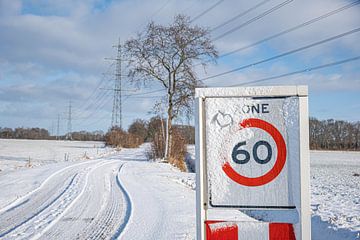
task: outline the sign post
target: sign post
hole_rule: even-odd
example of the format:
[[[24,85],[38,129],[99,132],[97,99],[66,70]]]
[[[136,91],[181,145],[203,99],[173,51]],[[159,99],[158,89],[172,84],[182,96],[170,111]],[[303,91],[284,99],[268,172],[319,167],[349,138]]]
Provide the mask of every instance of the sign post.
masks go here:
[[[220,219],[208,219],[208,212],[209,208],[215,212],[222,209],[277,211],[281,210],[281,215],[285,216],[290,212],[296,212],[298,218],[293,224],[296,239],[311,239],[310,204],[309,181],[310,176],[308,130],[308,95],[306,86],[277,86],[275,87],[215,88],[204,88],[196,89],[196,151],[197,193],[196,197],[197,205],[197,240],[210,239],[206,237],[206,222]]]

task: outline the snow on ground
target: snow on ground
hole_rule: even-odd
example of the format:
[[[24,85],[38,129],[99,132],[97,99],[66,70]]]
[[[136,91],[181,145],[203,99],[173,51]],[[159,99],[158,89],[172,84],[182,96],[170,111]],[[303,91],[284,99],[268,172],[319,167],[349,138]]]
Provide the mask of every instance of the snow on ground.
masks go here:
[[[115,152],[112,148],[105,147],[103,142],[60,141],[42,140],[29,140],[7,139],[0,139],[0,171],[1,187],[0,208],[19,198],[21,196],[40,186],[43,181],[54,172],[68,166],[72,165],[77,161],[82,161],[112,154]],[[31,167],[28,166],[29,156],[30,158]],[[13,190],[16,185],[16,195]]]
[[[28,167],[29,159],[32,167],[51,163],[55,163],[69,161],[71,162],[80,160],[89,159],[107,154],[114,149],[105,147],[103,142],[87,141],[89,142],[81,141],[65,141],[43,140],[33,140],[11,139],[0,139],[0,171],[20,169]]]
[[[136,149],[123,149],[108,156],[98,157],[91,160],[84,160],[53,163],[42,161],[42,165],[29,168],[14,169],[10,167],[0,173],[0,188],[2,192],[0,196],[0,239],[149,239],[195,239],[195,206],[194,173],[184,173],[179,171],[171,165],[164,163],[147,161],[145,152],[146,146]],[[33,145],[25,142],[22,147]],[[46,158],[39,153],[40,159]],[[79,144],[74,142],[74,147]],[[16,151],[12,155],[16,157]]]
[[[195,173],[182,173],[169,164],[158,162],[146,161],[146,145],[137,149],[124,149],[118,152],[104,149],[92,142],[70,142],[15,140],[0,140],[0,166],[4,167],[0,174],[0,239],[100,239],[195,239]],[[359,198],[360,168],[360,153],[346,152],[318,152],[311,152],[312,230],[313,239],[358,239],[360,230],[360,202]],[[187,159],[188,166],[194,164],[194,146],[189,146]],[[33,160],[33,167],[14,167],[26,163],[26,158],[30,153]],[[256,221],[239,211],[234,218],[249,221]],[[69,153],[71,161],[64,161],[63,153]],[[91,159],[83,158],[84,151]]]
[[[342,239],[351,239],[360,238],[360,152],[336,152],[314,151],[311,154],[311,194],[312,224],[314,237],[325,239],[329,239],[331,233],[330,229],[342,236]]]
[[[145,156],[139,152],[134,157],[134,152],[127,150],[128,157],[122,157],[125,162],[120,173],[120,181],[129,195],[131,203],[131,212],[128,225],[125,230],[121,235],[122,239],[135,239],[139,240],[156,239],[194,239],[195,233],[195,215],[194,211],[195,207],[195,191],[189,186],[183,183],[180,179],[186,179],[187,173],[181,173],[169,164],[156,162],[148,162]]]

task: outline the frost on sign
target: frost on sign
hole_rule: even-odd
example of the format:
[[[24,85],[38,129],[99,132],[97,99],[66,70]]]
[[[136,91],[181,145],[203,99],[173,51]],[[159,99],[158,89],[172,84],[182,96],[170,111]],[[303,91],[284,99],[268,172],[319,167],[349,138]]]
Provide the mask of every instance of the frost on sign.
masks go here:
[[[299,176],[298,172],[299,166],[299,128],[298,97],[254,98],[246,97],[223,98],[218,97],[214,98],[205,98],[205,112],[207,175],[209,190],[209,199],[210,207],[269,208],[294,208],[294,190],[299,183]]]

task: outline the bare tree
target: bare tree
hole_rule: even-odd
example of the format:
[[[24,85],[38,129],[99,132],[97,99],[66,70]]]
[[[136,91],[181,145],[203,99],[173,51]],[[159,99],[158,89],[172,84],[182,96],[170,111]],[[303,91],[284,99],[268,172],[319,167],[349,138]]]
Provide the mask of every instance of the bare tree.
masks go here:
[[[136,119],[129,127],[128,129],[128,133],[134,134],[140,138],[142,142],[144,142],[147,136],[148,128],[147,130],[147,125],[146,121],[145,121],[141,119]]]
[[[194,70],[194,61],[201,63],[205,67],[207,62],[214,61],[217,57],[217,52],[210,39],[209,30],[196,26],[190,26],[190,18],[183,15],[176,15],[173,23],[168,26],[157,25],[152,21],[143,32],[139,33],[136,38],[132,38],[125,43],[125,54],[128,58],[129,62],[129,75],[131,82],[138,84],[145,84],[152,81],[157,81],[166,89],[167,95],[167,116],[166,137],[165,158],[169,158],[171,153],[172,121],[181,114],[192,114],[192,103],[195,87],[200,86],[201,82],[198,79]]]
[[[314,118],[310,118],[309,126],[310,126],[310,149],[329,150],[353,150],[357,151],[360,150],[359,138],[360,134],[360,122],[356,122],[352,123],[347,121],[330,119],[321,121]]]

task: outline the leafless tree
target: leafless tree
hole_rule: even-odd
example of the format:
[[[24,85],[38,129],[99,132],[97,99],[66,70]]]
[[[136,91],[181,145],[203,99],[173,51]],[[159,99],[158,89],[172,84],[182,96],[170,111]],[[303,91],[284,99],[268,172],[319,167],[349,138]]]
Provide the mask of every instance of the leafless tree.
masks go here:
[[[165,158],[169,158],[171,153],[172,121],[182,114],[191,114],[192,110],[192,103],[195,87],[200,86],[201,82],[198,79],[194,70],[195,62],[201,63],[204,68],[209,61],[214,61],[217,57],[217,51],[212,43],[207,29],[197,26],[191,26],[189,18],[183,15],[176,15],[173,23],[168,26],[158,25],[153,22],[149,23],[145,30],[137,35],[138,36],[125,42],[125,54],[128,58],[129,62],[129,75],[131,83],[140,84],[146,84],[150,82],[157,81],[166,89],[167,105],[167,116]]]
[[[147,130],[147,125],[146,121],[145,121],[141,119],[136,119],[129,127],[128,129],[128,133],[134,134],[140,138],[142,142],[144,142],[147,136],[148,128]]]
[[[360,122],[355,122],[353,123],[345,121],[339,120],[330,119],[321,121],[314,118],[310,118],[310,149],[337,150],[351,150],[360,151]]]

